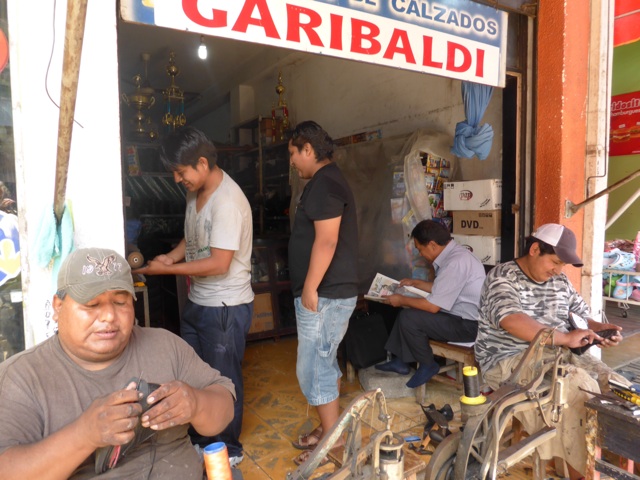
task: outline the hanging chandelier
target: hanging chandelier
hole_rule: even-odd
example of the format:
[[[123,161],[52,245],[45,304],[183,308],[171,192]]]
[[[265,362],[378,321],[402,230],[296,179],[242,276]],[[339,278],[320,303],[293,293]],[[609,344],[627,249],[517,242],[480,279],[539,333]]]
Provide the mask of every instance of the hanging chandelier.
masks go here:
[[[184,111],[184,92],[176,83],[175,78],[179,75],[180,71],[175,62],[175,53],[170,51],[169,59],[169,63],[166,68],[167,73],[170,78],[170,85],[163,92],[165,103],[165,112],[162,118],[162,123],[166,126],[168,131],[174,131],[182,127],[186,124],[186,117]]]
[[[121,98],[126,105],[134,109],[134,114],[132,120],[132,128],[129,132],[130,136],[136,139],[143,140],[156,140],[157,134],[148,112],[155,103],[154,90],[151,86],[148,79],[148,63],[150,56],[147,52],[140,55],[144,65],[144,79],[141,74],[137,74],[132,78],[135,86],[135,91],[128,95],[122,94]]]

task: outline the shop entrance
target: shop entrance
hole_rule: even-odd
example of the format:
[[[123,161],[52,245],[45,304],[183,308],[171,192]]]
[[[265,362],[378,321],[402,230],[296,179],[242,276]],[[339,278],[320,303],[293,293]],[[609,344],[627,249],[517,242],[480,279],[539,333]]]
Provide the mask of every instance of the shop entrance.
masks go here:
[[[157,144],[171,125],[163,124],[162,117],[172,104],[165,94],[172,81],[182,90],[186,123],[201,129],[216,142],[220,155],[220,165],[242,186],[254,209],[254,236],[260,240],[286,241],[290,226],[288,211],[298,188],[296,179],[290,176],[286,148],[283,102],[289,127],[302,120],[313,119],[325,127],[338,143],[350,168],[345,169],[357,192],[363,255],[362,287],[365,291],[376,271],[394,267],[394,275],[411,274],[404,254],[406,241],[402,227],[393,223],[394,175],[403,165],[399,156],[416,131],[449,135],[449,141],[438,145],[436,157],[451,158],[450,181],[502,178],[503,188],[500,259],[513,259],[529,216],[531,188],[525,172],[530,172],[527,136],[527,48],[522,43],[531,27],[523,15],[511,14],[506,88],[496,88],[482,123],[490,123],[496,134],[487,160],[454,158],[449,152],[456,123],[465,119],[459,80],[262,45],[119,21],[119,54],[121,93],[130,98],[141,87],[155,97],[153,104],[140,109],[121,103],[125,193],[128,197],[127,221],[133,236],[127,241],[149,258],[168,250],[182,235],[183,193],[164,172],[156,157]],[[263,265],[265,271],[284,272],[281,252]],[[164,303],[180,304],[172,288],[168,295],[160,294]],[[177,319],[173,306],[160,307],[163,317]],[[202,43],[208,48],[208,60],[198,59],[196,52]],[[278,311],[272,284],[262,292],[271,294],[272,313]],[[177,77],[166,74],[170,64],[180,68]],[[159,289],[166,293],[166,284]]]

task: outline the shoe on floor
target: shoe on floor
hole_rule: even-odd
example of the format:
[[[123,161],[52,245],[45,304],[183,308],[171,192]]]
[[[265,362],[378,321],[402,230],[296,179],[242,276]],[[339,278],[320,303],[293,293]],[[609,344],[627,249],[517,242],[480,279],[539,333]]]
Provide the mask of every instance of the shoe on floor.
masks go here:
[[[437,374],[440,368],[438,364],[435,362],[430,364],[424,365],[420,365],[420,366],[406,384],[407,387],[412,388],[416,388],[428,382],[433,376]]]
[[[396,357],[391,360],[385,363],[375,365],[375,369],[385,372],[390,372],[397,373],[401,375],[407,375],[410,371],[409,365],[404,362],[397,357]]]
[[[229,457],[229,462],[231,467],[234,468],[236,468],[243,460],[244,458],[245,457],[241,454],[237,456],[233,456]]]

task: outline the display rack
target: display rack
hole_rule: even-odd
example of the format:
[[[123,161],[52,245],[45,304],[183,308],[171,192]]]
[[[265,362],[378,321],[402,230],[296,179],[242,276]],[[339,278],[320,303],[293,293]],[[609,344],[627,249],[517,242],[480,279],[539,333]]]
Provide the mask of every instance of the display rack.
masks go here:
[[[620,299],[611,296],[603,295],[603,299],[607,302],[615,302],[621,310],[621,314],[623,318],[627,318],[627,312],[632,304],[633,305],[640,306],[640,302],[633,300],[628,297]],[[618,275],[640,275],[640,272],[630,271],[626,270],[608,269],[603,269],[603,274]],[[614,287],[615,289],[615,284],[613,284],[609,276],[609,291],[611,292]]]
[[[253,340],[263,338],[268,338],[295,333],[296,325],[294,306],[288,267],[288,239],[284,237],[254,238],[252,261],[252,287],[255,293],[253,322],[247,340]]]
[[[243,189],[251,205],[254,218],[254,233],[258,235],[273,234],[288,234],[290,230],[287,212],[291,194],[289,157],[288,150],[288,140],[272,134],[273,130],[266,129],[273,120],[269,117],[258,116],[234,127],[234,141],[238,143],[238,147],[244,146],[249,147],[234,154],[232,163],[226,166],[228,172]],[[248,175],[236,170],[241,166],[245,167],[243,171],[250,174]],[[248,164],[255,168],[246,168]]]

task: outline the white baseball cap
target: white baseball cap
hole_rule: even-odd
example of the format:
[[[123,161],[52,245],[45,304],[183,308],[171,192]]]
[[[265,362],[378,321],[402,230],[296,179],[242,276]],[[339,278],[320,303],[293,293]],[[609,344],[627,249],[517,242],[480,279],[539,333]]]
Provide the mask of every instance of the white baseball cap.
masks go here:
[[[564,263],[579,267],[583,267],[583,262],[577,254],[576,249],[577,242],[574,233],[568,228],[562,225],[553,223],[540,226],[531,236],[552,246],[555,253]]]

